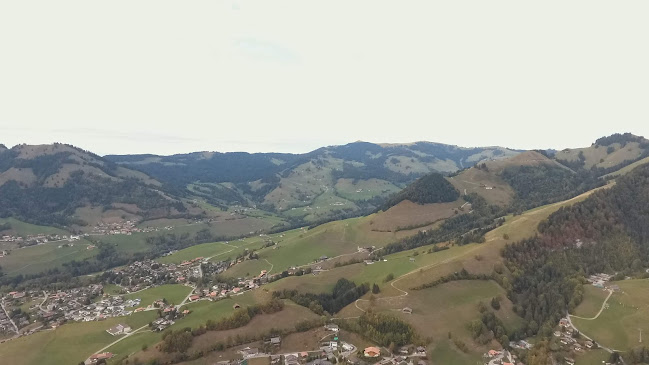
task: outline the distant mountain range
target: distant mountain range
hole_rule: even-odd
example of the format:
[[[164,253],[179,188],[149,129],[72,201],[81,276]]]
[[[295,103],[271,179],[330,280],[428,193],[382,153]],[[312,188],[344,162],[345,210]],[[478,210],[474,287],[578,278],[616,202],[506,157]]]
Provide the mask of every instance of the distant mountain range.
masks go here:
[[[376,208],[388,197],[419,177],[432,172],[447,174],[483,161],[511,157],[521,152],[501,147],[467,148],[436,143],[423,142],[385,145],[362,142],[356,142],[345,145],[325,147],[303,154],[256,153],[258,154],[204,152],[167,156],[145,155],[109,155],[106,159],[119,165],[143,172],[191,196],[195,196],[212,204],[225,207],[234,205],[255,206],[281,215],[287,219],[313,222],[333,217],[366,212]]]
[[[554,177],[589,171],[590,176],[603,176],[649,156],[649,140],[629,134],[617,134],[599,139],[590,147],[557,151],[526,152],[499,147],[467,148],[437,143],[421,142],[406,144],[380,144],[357,142],[345,145],[324,147],[305,154],[198,152],[168,156],[146,155],[111,155],[102,157],[70,145],[60,144],[31,146],[19,145],[9,149],[0,144],[0,217],[14,217],[27,221],[50,225],[74,225],[80,227],[114,216],[128,217],[140,221],[162,218],[184,217],[203,217],[215,214],[203,204],[219,208],[222,212],[243,211],[254,208],[276,217],[279,225],[311,224],[368,213],[384,206],[390,196],[394,196],[390,204],[394,205],[408,197],[444,197],[443,201],[455,200],[458,196],[451,190],[429,190],[420,194],[416,186],[397,195],[401,190],[420,177],[430,174],[447,175],[446,180],[461,194],[476,192],[490,203],[504,206],[515,203],[525,208],[524,200],[547,201],[537,189],[532,196],[526,196],[525,187],[531,183],[522,178]],[[566,189],[576,189],[583,180],[573,180]],[[430,177],[427,181],[442,181]]]

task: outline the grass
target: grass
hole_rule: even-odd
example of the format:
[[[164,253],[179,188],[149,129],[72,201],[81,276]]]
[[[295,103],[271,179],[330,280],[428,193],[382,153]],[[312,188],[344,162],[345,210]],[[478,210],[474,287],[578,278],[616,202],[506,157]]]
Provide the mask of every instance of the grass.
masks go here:
[[[123,288],[115,284],[106,284],[108,285],[103,285],[103,290],[104,294],[115,295],[117,295],[121,293],[122,289]]]
[[[649,296],[649,280],[644,279],[628,280],[615,283],[620,286],[621,292],[616,293],[607,301],[608,306],[597,319],[591,321],[572,317],[573,322],[576,327],[585,334],[593,338],[604,346],[618,350],[624,351],[639,345],[639,328],[645,333],[649,333]]]
[[[141,307],[145,307],[151,304],[156,300],[164,298],[171,304],[180,304],[187,295],[191,292],[192,288],[179,284],[168,284],[146,289],[142,291],[125,295],[125,299],[141,299]]]
[[[378,179],[358,180],[340,178],[336,183],[334,187],[337,195],[351,201],[367,200],[377,196],[385,196],[400,191],[401,189],[395,185],[387,181]]]
[[[609,155],[607,146],[592,146],[584,148],[570,149],[557,152],[555,156],[558,159],[573,161],[578,160],[580,151],[582,153],[585,159],[584,167],[589,170],[592,166],[603,167],[612,167],[617,165],[626,160],[634,159],[639,157],[643,151],[637,142],[629,142],[623,149],[619,143],[615,143],[611,145],[615,150],[611,153]]]
[[[49,226],[44,226],[32,224],[21,221],[14,218],[0,218],[0,224],[10,223],[11,227],[9,230],[3,231],[2,230],[3,234],[8,234],[7,233],[24,236],[29,235],[46,234],[50,234],[69,235],[70,233],[64,230],[57,228]]]
[[[589,350],[578,354],[575,358],[575,365],[589,365],[600,364],[604,361],[608,361],[610,357],[609,353],[603,350],[599,349],[600,350]]]
[[[584,285],[584,296],[582,301],[578,307],[570,314],[576,315],[582,317],[589,318],[593,317],[598,313],[601,308],[602,304],[608,295],[608,292],[590,285]]]
[[[40,245],[31,246],[11,251],[10,255],[0,258],[0,264],[7,275],[32,274],[44,271],[58,267],[65,263],[75,260],[82,260],[96,255],[98,251],[96,249],[88,250],[87,246],[91,243],[84,239],[74,242],[74,247],[64,247],[58,248],[58,246],[64,243],[68,243],[67,241],[59,242],[52,242]]]
[[[603,176],[605,178],[625,175],[630,172],[637,167],[641,165],[643,165],[649,163],[649,157],[645,158],[637,161],[620,169],[620,170],[613,172]]]
[[[474,354],[465,354],[455,347],[451,342],[451,340],[443,339],[436,344],[431,352],[429,352],[429,358],[440,364],[474,364],[483,363],[481,356]]]
[[[202,257],[206,258],[221,255],[234,249],[232,247],[220,242],[213,242],[211,243],[206,243],[193,246],[187,248],[179,251],[171,255],[162,257],[156,260],[162,263],[181,263],[181,262],[194,259],[198,257]]]
[[[407,296],[378,301],[361,303],[363,308],[373,307],[375,311],[383,311],[395,313],[401,319],[410,323],[421,336],[439,340],[448,336],[448,332],[452,332],[454,338],[460,339],[469,345],[474,344],[466,324],[481,317],[477,306],[478,302],[483,302],[490,308],[488,302],[494,297],[498,296],[502,297],[500,310],[494,312],[503,322],[509,331],[517,330],[522,324],[522,320],[512,310],[513,305],[506,297],[505,290],[493,281],[479,281],[459,281],[446,283],[435,287],[422,290],[410,291]],[[484,346],[474,346],[472,350],[473,354],[479,356],[489,349]],[[400,309],[407,306],[413,309],[413,314],[400,313]]]
[[[217,321],[232,314],[234,310],[233,305],[237,303],[244,307],[267,301],[271,296],[261,290],[256,292],[248,292],[244,294],[227,299],[215,302],[203,301],[188,304],[181,308],[188,309],[192,312],[184,318],[177,321],[170,329],[176,330],[187,327],[195,328],[204,324],[209,319]],[[153,346],[162,340],[162,333],[158,332],[143,332],[134,335],[110,347],[106,350],[116,354],[125,355],[133,354],[142,350],[143,345],[146,345],[149,349],[139,355],[146,356],[150,356],[150,353],[155,351]]]
[[[251,277],[256,276],[260,274],[261,270],[270,270],[271,268],[270,264],[263,260],[247,260],[239,264],[238,264],[224,272],[223,275],[227,277],[240,278]]]
[[[135,329],[141,327],[155,318],[157,314],[152,311],[139,313],[126,317],[108,319],[104,321],[86,322],[67,324],[52,331],[44,331],[28,336],[19,338],[0,345],[0,357],[3,363],[15,365],[58,364],[76,364],[84,360],[94,352],[117,339],[106,332],[107,329],[119,323],[125,323]]]

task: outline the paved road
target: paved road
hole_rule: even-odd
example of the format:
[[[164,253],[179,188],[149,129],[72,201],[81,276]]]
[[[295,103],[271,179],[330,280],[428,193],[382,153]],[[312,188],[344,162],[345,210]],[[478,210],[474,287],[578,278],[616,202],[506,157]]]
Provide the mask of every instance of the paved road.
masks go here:
[[[147,324],[131,332],[109,344],[104,347],[96,352],[95,353],[95,354],[100,353],[102,353],[107,349],[123,340],[148,327],[148,324]]]
[[[2,309],[5,313],[10,322],[14,327],[16,334],[19,334],[19,330],[12,318],[9,316],[9,312],[6,309],[4,305],[4,301],[2,301],[1,303],[0,301],[0,305]]]

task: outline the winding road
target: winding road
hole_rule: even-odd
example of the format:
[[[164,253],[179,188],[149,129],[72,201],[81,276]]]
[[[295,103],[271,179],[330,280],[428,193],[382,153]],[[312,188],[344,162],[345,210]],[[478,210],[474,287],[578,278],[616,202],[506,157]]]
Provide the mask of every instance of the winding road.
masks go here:
[[[613,294],[613,290],[608,290],[609,294],[608,295],[604,301],[599,311],[594,317],[588,318],[568,314],[569,317],[578,318],[584,320],[594,320],[598,318],[605,308],[607,302],[612,295]]]

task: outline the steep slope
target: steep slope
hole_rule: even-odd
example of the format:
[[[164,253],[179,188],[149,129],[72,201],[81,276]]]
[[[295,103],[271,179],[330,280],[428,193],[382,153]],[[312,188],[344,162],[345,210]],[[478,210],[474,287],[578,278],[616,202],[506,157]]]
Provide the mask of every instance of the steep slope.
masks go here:
[[[104,212],[112,209],[139,218],[152,218],[187,214],[187,207],[181,201],[170,196],[161,190],[161,183],[141,172],[124,168],[91,153],[69,145],[55,144],[51,145],[19,145],[10,149],[0,150],[0,217],[14,217],[25,221],[49,225],[54,224],[65,225],[74,224],[83,225],[96,223],[85,218],[76,216],[77,209],[85,207],[101,207]]]
[[[585,200],[570,207],[561,208],[538,226],[540,235],[506,247],[503,254],[507,268],[513,274],[509,296],[517,307],[517,314],[527,318],[528,335],[539,334],[544,337],[549,338],[559,319],[567,313],[574,311],[583,299],[585,278],[592,274],[603,273],[614,275],[615,280],[627,277],[645,277],[649,259],[649,232],[647,228],[649,217],[646,207],[649,202],[649,165],[643,165],[617,180],[609,189],[602,189],[592,194]],[[549,353],[548,347],[542,347],[536,351]],[[621,348],[622,352],[629,348]]]

